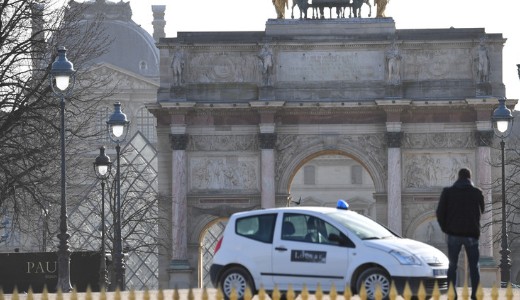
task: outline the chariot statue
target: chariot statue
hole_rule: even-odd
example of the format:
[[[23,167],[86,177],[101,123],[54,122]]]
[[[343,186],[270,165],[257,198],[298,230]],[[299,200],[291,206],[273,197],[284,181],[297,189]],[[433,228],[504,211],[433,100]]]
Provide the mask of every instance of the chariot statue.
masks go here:
[[[297,6],[300,12],[300,19],[305,19],[310,18],[308,10],[311,9],[313,20],[318,18],[325,19],[325,9],[329,8],[329,15],[332,17],[334,11],[337,18],[345,18],[347,14],[346,13],[347,7],[349,11],[348,17],[361,17],[361,9],[363,5],[367,5],[370,10],[368,16],[372,16],[372,5],[370,4],[370,0],[292,0],[293,2],[291,9],[291,18],[294,18],[294,7]],[[287,7],[287,0],[273,0],[273,5],[274,3],[277,12],[278,18],[284,18],[285,11],[285,7]],[[374,0],[374,6],[377,6],[377,13],[376,17],[385,17],[384,11],[389,0]]]

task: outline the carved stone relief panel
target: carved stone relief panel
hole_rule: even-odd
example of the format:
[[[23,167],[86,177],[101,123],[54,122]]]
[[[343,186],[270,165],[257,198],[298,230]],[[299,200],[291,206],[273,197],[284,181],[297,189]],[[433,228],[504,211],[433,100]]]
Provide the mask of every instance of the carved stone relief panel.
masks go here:
[[[254,135],[191,135],[187,150],[190,151],[256,151],[259,149],[257,136],[253,134]]]
[[[202,53],[194,54],[187,62],[189,70],[186,75],[186,81],[189,83],[221,83],[232,82],[236,83],[247,82],[260,82],[262,74],[260,67],[260,62],[257,56],[239,52],[221,52],[217,53]]]
[[[189,180],[190,192],[199,192],[213,190],[238,190],[259,191],[259,159],[256,157],[249,157],[227,156],[220,156],[191,157],[189,160]]]
[[[474,171],[474,152],[451,152],[437,153],[431,152],[405,151],[403,154],[402,172],[404,181],[404,188],[413,189],[419,189],[439,187],[443,187],[452,185],[456,178],[458,170],[463,167],[468,167]]]
[[[383,55],[378,51],[370,51],[368,50],[343,52],[327,51],[315,51],[283,52],[279,54],[277,73],[277,80],[287,82],[299,82],[316,81],[320,82],[327,81],[364,81],[383,80],[384,74]]]
[[[375,165],[381,170],[386,170],[387,159],[386,148],[386,139],[385,134],[361,135],[328,135],[324,134],[318,135],[288,135],[278,134],[277,143],[275,148],[277,151],[276,168],[276,181],[279,182],[282,174],[300,153],[305,153],[310,148],[315,148],[323,150],[343,150],[351,149],[357,153],[345,153],[355,155],[363,155],[363,157],[357,157],[361,160]]]
[[[413,51],[408,49],[406,60],[403,60],[403,67],[405,71],[404,80],[435,80],[458,79],[471,79],[473,72],[472,68],[473,64],[472,59],[473,56],[472,49],[428,49]]]
[[[143,81],[136,77],[130,76],[126,74],[105,66],[102,66],[89,72],[84,76],[82,76],[82,81],[83,79],[85,85],[91,85],[95,80],[99,80],[100,78],[105,79],[107,83],[105,87],[106,89],[110,89],[115,88],[122,90],[128,89],[145,90],[154,90],[158,88],[152,83]]]
[[[473,133],[469,132],[465,132],[463,133],[412,133],[414,134],[406,133],[404,136],[402,147],[410,149],[440,149],[453,148],[457,149],[472,148],[476,145],[475,137]]]

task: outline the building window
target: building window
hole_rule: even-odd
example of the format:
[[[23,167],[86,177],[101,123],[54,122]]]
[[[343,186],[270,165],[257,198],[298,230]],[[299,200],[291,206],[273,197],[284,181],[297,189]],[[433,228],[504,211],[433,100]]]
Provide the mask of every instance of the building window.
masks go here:
[[[307,185],[315,185],[315,166],[305,166],[304,169],[304,184]]]
[[[142,71],[146,71],[148,69],[147,64],[145,61],[140,61],[139,66],[140,70]]]
[[[351,167],[351,184],[362,184],[362,167],[359,165],[355,165]]]
[[[156,120],[154,116],[145,108],[142,108],[138,111],[136,120],[137,128],[137,130],[141,132],[148,140],[148,141],[152,143],[156,143],[157,139],[156,134]]]

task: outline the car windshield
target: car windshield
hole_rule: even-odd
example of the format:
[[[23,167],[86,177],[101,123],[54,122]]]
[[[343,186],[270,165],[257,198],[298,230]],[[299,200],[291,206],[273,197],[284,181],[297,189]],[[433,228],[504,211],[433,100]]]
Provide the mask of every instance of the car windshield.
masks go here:
[[[396,236],[390,231],[386,228],[380,224],[364,216],[354,212],[350,211],[338,211],[328,214],[328,215],[335,220],[340,223],[350,231],[361,239],[365,240],[372,239],[378,239],[395,238]]]

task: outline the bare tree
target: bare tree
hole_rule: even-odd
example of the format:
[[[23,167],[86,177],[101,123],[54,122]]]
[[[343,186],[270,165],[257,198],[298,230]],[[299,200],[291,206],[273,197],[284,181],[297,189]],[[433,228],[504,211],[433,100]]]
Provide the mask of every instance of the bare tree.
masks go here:
[[[512,132],[511,136],[506,140],[505,149],[505,156],[506,180],[505,184],[506,206],[506,215],[508,235],[508,240],[510,248],[513,243],[518,243],[520,240],[520,127],[517,121],[520,121],[518,112],[516,112],[515,121],[516,125]],[[495,213],[498,215],[500,213],[501,205],[497,203],[497,208]],[[500,217],[494,218],[501,222],[501,214]],[[501,188],[497,188],[497,191],[501,191]]]
[[[3,0],[0,4],[0,162],[0,216],[9,214],[11,227],[15,227],[18,232],[29,234],[35,231],[30,225],[41,227],[41,223],[33,222],[22,224],[21,219],[31,219],[36,215],[40,215],[46,220],[46,224],[56,224],[59,217],[60,176],[59,141],[60,132],[59,111],[59,100],[54,97],[50,88],[49,73],[51,65],[55,58],[57,46],[64,46],[68,49],[67,54],[68,59],[73,62],[76,73],[76,83],[72,96],[66,99],[66,117],[67,181],[77,177],[75,171],[79,160],[73,159],[85,152],[89,140],[96,138],[97,134],[89,125],[95,116],[95,109],[99,101],[110,95],[112,91],[102,90],[108,78],[91,78],[87,73],[90,60],[105,52],[111,40],[104,35],[98,18],[87,22],[81,20],[81,7],[73,8],[59,6],[51,0]],[[95,89],[102,92],[91,93]]]
[[[137,134],[123,147],[121,159],[121,220],[123,249],[128,258],[127,262],[127,283],[133,288],[152,288],[156,282],[151,282],[144,269],[148,268],[152,273],[157,271],[153,261],[155,261],[160,247],[166,247],[165,241],[158,236],[159,226],[166,223],[161,217],[158,210],[157,177],[155,150],[150,144],[146,144],[147,150],[142,152],[134,146],[143,144],[143,140],[133,143],[138,138]],[[81,197],[76,200],[77,206],[70,211],[71,217],[71,226],[70,230],[73,250],[84,250],[96,251],[101,248],[101,230],[102,196],[99,181],[95,181],[80,192]],[[115,165],[113,165],[111,175],[106,182],[105,199],[105,247],[107,251],[114,253],[114,225],[116,214],[116,200]],[[148,264],[142,264],[145,260]]]
[[[510,250],[512,245],[520,243],[520,125],[519,112],[514,112],[515,119],[513,123],[514,127],[510,135],[505,141],[505,175],[506,221],[506,228],[508,236],[508,243]],[[498,144],[499,140],[497,138],[492,146],[492,158],[490,164],[496,172],[494,173],[493,180],[490,187],[493,192],[492,221],[481,225],[485,228],[493,225],[493,240],[495,244],[500,246],[502,235],[501,227],[502,223],[502,177],[500,171],[502,167],[501,156],[501,150]]]

